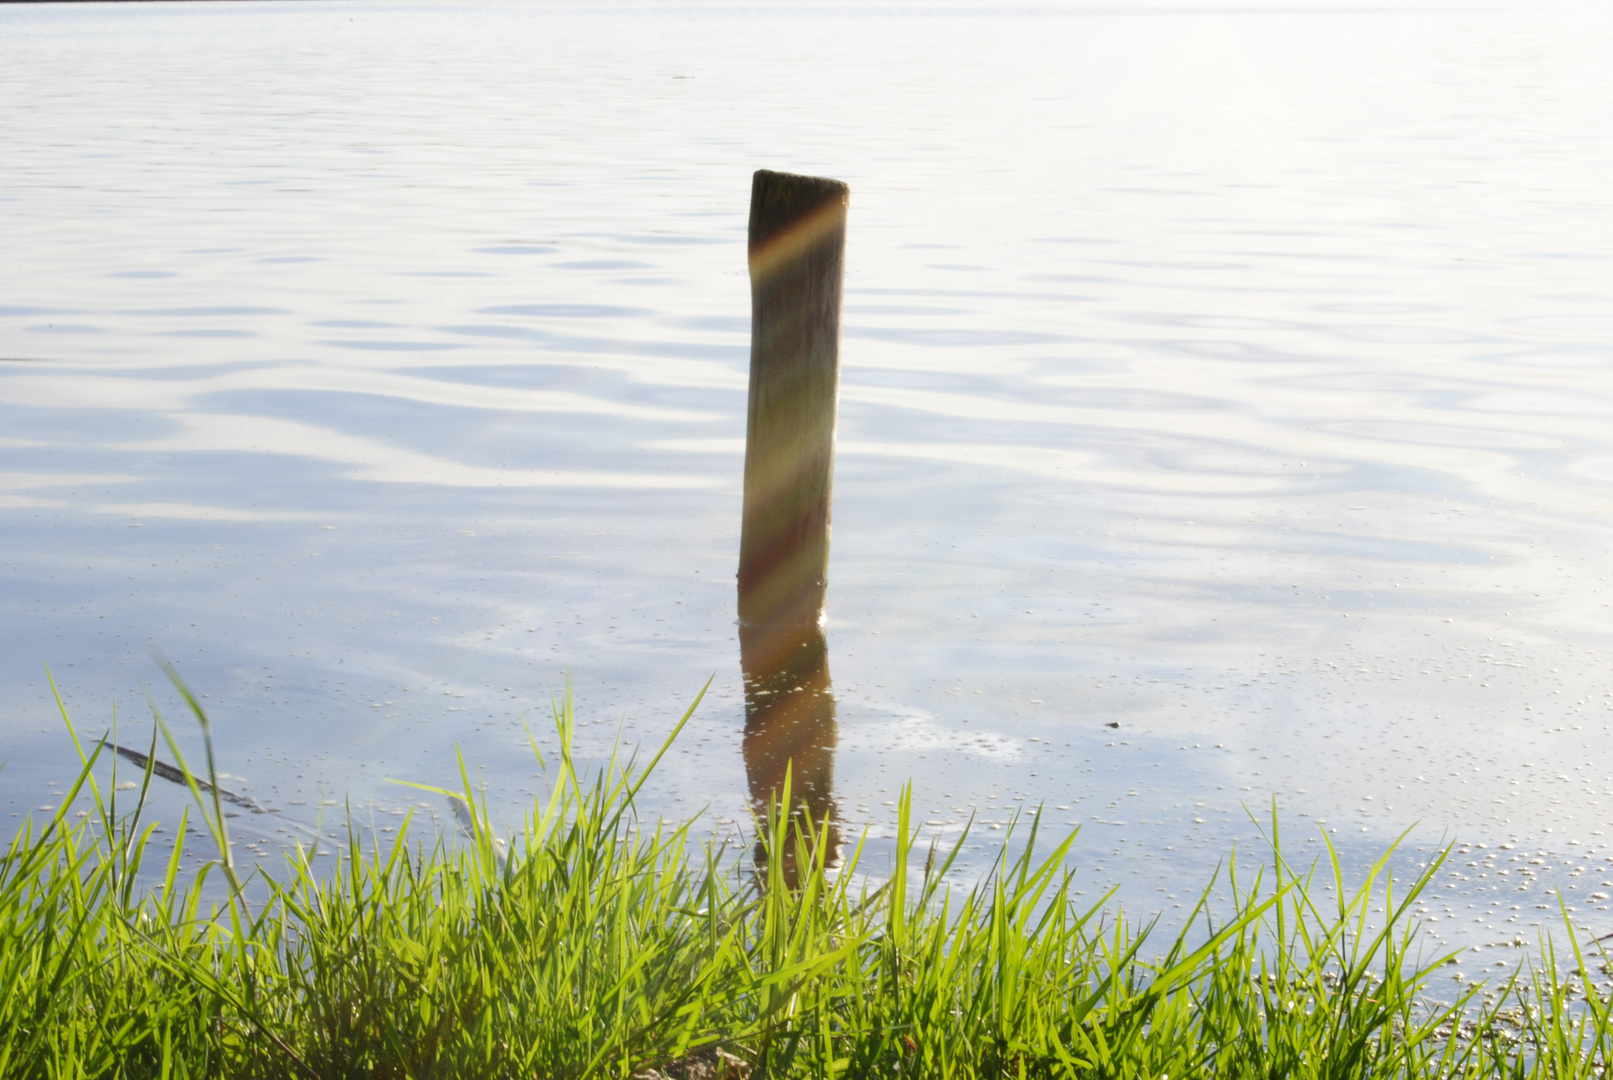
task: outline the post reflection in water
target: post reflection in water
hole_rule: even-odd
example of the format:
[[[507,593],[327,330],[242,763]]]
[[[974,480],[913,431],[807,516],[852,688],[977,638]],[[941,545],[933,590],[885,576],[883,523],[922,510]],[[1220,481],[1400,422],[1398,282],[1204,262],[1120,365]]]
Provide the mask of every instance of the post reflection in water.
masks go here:
[[[837,865],[840,848],[839,824],[832,791],[837,724],[824,632],[820,623],[739,627],[746,710],[743,751],[750,796],[759,822],[774,817],[788,777],[792,804],[782,852],[784,872],[789,886],[797,884],[796,839],[809,837],[808,826],[820,832],[828,825],[825,865]],[[766,868],[766,852],[759,841],[754,855],[759,869]]]

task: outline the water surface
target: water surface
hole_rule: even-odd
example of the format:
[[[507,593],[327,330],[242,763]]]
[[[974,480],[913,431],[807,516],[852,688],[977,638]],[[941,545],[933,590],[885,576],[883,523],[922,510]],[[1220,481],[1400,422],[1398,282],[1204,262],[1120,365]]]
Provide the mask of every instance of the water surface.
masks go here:
[[[847,831],[887,844],[898,789],[910,779],[925,829],[948,837],[973,813],[982,859],[1017,812],[1083,831],[1073,857],[1089,897],[1115,884],[1129,907],[1175,913],[1236,842],[1258,854],[1257,818],[1276,805],[1301,856],[1326,835],[1359,860],[1412,826],[1412,866],[1447,836],[1468,844],[1425,908],[1439,941],[1498,941],[1567,904],[1598,931],[1613,929],[1610,552],[1613,508],[1613,89],[1610,15],[1595,5],[1521,4],[789,8],[317,2],[19,6],[0,8],[0,627],[0,792],[9,815],[52,804],[72,768],[42,663],[82,727],[144,723],[154,640],[206,694],[235,785],[305,823],[346,799],[381,823],[416,798],[386,778],[447,782],[456,745],[508,815],[543,782],[523,731],[573,679],[587,754],[659,739],[709,677],[712,688],[647,798],[646,812],[692,815],[744,845],[743,687],[734,612],[749,321],[744,236],[750,172],[759,166],[838,177],[853,189],[826,659],[835,699],[833,785]]]

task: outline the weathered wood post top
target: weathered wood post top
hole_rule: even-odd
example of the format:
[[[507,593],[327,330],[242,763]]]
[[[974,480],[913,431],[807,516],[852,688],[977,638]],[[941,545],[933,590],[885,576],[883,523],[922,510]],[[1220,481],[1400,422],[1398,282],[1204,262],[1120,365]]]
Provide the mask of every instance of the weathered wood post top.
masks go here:
[[[835,426],[837,413],[838,363],[848,186],[835,180],[759,170],[754,175],[750,208],[748,254],[752,293],[752,332],[741,545],[738,579],[740,622],[754,626],[815,624],[821,618],[827,583]]]

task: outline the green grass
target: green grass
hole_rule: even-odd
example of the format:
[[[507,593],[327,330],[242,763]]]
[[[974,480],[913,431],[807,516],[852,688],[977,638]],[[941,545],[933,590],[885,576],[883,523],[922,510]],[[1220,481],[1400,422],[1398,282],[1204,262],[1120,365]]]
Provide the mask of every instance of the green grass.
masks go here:
[[[1387,853],[1357,882],[1347,881],[1335,855],[1301,874],[1285,863],[1274,831],[1270,868],[1253,880],[1232,880],[1229,910],[1211,912],[1208,885],[1187,930],[1167,935],[1105,906],[1076,902],[1063,866],[1072,838],[1005,849],[987,879],[965,892],[942,883],[960,844],[921,859],[904,795],[894,874],[873,888],[850,850],[838,871],[824,868],[824,846],[779,815],[759,825],[768,868],[725,862],[683,828],[641,827],[634,801],[648,771],[615,761],[596,774],[579,775],[570,755],[570,701],[556,708],[562,747],[552,789],[505,848],[492,834],[487,810],[460,769],[470,837],[382,846],[353,832],[335,867],[313,868],[305,848],[274,874],[236,864],[217,791],[191,787],[215,860],[188,877],[181,874],[184,826],[173,848],[159,848],[147,818],[150,768],[130,793],[96,782],[110,748],[78,741],[82,771],[50,821],[24,827],[0,860],[0,1077],[565,1077],[637,1075],[791,1077],[1599,1077],[1609,1051],[1610,1003],[1583,990],[1603,956],[1549,952],[1485,1003],[1476,984],[1443,1004],[1425,992],[1443,957],[1419,961],[1412,908],[1444,857],[1403,885],[1392,880]],[[73,804],[93,807],[87,820],[68,816]],[[203,711],[180,687],[207,735]]]

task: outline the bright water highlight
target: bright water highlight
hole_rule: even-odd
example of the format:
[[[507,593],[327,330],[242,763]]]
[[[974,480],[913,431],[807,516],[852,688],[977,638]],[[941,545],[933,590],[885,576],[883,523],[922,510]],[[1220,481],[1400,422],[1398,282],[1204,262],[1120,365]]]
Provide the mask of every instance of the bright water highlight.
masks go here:
[[[713,672],[713,687],[646,809],[706,820],[743,844],[742,692],[733,608],[749,327],[743,232],[750,172],[759,166],[838,177],[852,188],[828,640],[839,724],[834,784],[848,831],[888,837],[899,784],[912,777],[926,828],[946,837],[975,813],[982,856],[1024,807],[1084,829],[1076,855],[1089,897],[1115,883],[1130,907],[1171,912],[1276,798],[1297,851],[1325,830],[1351,854],[1375,852],[1411,823],[1421,853],[1448,835],[1470,841],[1430,914],[1439,939],[1493,941],[1556,911],[1555,889],[1590,927],[1613,931],[1613,679],[1608,552],[1613,546],[1613,130],[1610,15],[1583,4],[921,8],[214,3],[0,8],[0,625],[2,812],[48,806],[72,767],[40,664],[49,663],[80,726],[142,723],[156,640],[206,694],[236,786],[304,821],[351,801],[381,824],[412,798],[384,778],[447,781],[455,745],[510,808],[540,786],[518,715],[545,731],[549,694],[575,679],[589,753],[656,738]]]

